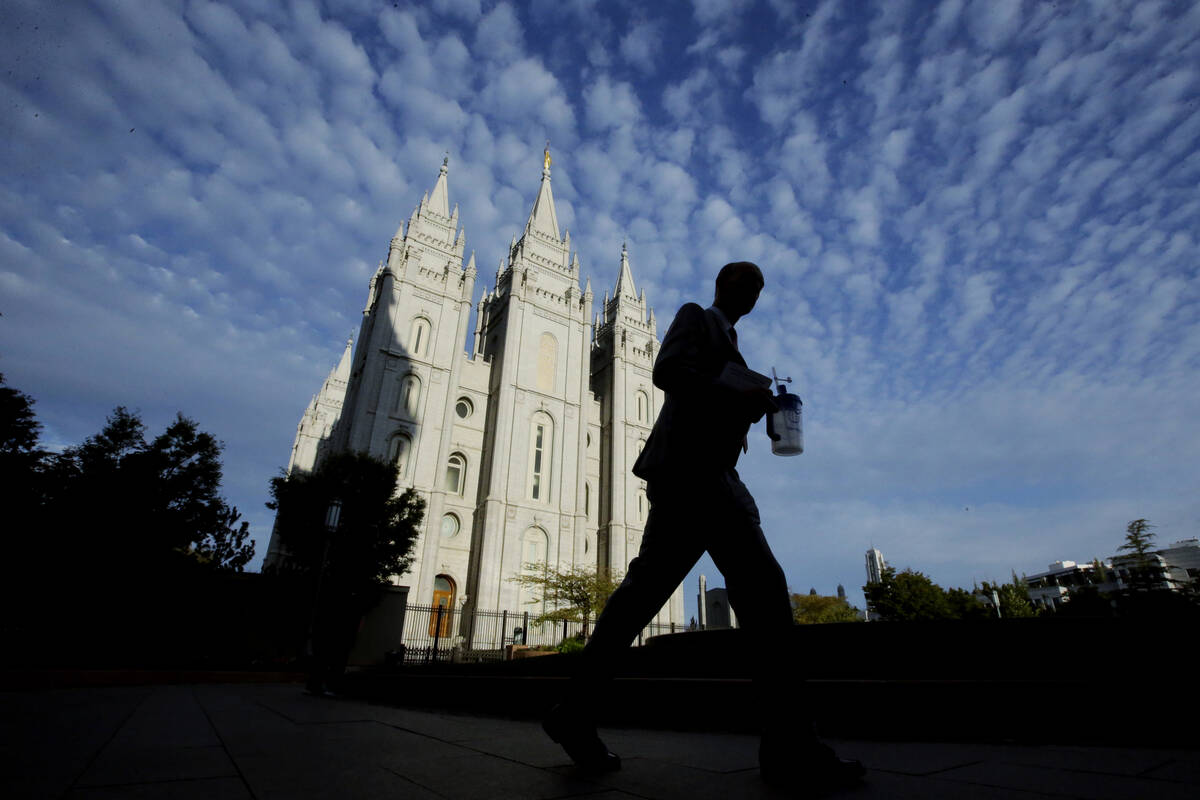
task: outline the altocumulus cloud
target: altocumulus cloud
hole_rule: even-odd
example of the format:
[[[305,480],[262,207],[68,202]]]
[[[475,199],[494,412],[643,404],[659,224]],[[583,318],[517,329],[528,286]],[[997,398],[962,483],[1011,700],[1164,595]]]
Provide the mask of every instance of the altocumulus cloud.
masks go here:
[[[270,528],[265,485],[286,461],[297,418],[355,326],[371,269],[449,151],[452,192],[485,283],[534,196],[545,138],[552,141],[558,210],[599,293],[613,281],[623,239],[664,330],[679,302],[710,299],[712,273],[723,261],[751,257],[763,264],[769,286],[741,338],[756,367],[792,375],[806,403],[808,453],[796,460],[774,459],[756,434],[744,468],[794,588],[858,588],[867,546],[955,585],[1112,553],[1127,519],[1149,516],[1165,540],[1197,534],[1200,440],[1188,401],[1200,394],[1197,256],[1200,168],[1200,6],[1109,2],[1103,13],[1083,4],[840,3],[702,2],[691,8],[441,0],[431,3],[96,3],[64,7],[14,0],[1,27],[0,294],[3,372],[36,398],[52,444],[79,442],[119,403],[141,409],[153,427],[182,409],[226,442],[226,493],[249,517],[262,552]]]

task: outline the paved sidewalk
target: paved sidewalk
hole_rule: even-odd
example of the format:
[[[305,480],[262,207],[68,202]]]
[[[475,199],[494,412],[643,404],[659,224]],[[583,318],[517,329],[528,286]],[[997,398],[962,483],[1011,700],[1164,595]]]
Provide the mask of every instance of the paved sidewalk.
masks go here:
[[[560,749],[546,739],[537,723],[376,706],[359,701],[306,697],[297,685],[201,685],[75,689],[0,693],[0,796],[7,798],[172,798],[176,799],[433,798],[558,798],[690,800],[787,797],[762,785],[757,774],[753,736],[612,729],[601,731],[610,747],[624,756],[624,770],[600,779],[577,776]],[[1200,796],[1200,752],[1189,750],[843,741],[834,743],[842,754],[861,758],[870,770],[864,786],[836,796],[848,798],[1114,798],[1192,799]]]

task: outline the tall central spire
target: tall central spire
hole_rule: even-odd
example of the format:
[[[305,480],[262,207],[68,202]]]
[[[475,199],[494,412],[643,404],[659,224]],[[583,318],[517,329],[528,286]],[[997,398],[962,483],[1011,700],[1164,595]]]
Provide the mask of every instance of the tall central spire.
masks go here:
[[[550,168],[551,160],[548,144],[544,154],[542,178],[539,192],[534,204],[526,228],[527,232],[531,230],[553,238],[556,242],[561,240],[550,180]]]

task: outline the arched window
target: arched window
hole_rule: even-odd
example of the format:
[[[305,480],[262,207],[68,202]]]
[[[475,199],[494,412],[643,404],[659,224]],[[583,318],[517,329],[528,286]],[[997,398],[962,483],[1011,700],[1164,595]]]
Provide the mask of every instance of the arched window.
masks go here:
[[[447,462],[444,486],[445,490],[453,494],[461,495],[465,486],[466,470],[466,458],[457,452],[450,456]]]
[[[454,606],[455,585],[453,580],[447,575],[439,575],[435,577],[429,626],[429,636],[446,637],[450,635]],[[441,626],[438,625],[439,611],[441,608]]]
[[[397,466],[399,478],[403,478],[407,476],[408,466],[410,460],[411,448],[411,441],[407,435],[401,433],[393,436],[389,445],[389,460]]]
[[[639,489],[637,493],[637,518],[639,522],[643,522],[645,520],[648,509],[648,499],[645,490]]]
[[[540,339],[537,366],[537,390],[547,393],[554,393],[557,361],[557,340],[549,333],[543,333]]]
[[[538,527],[529,527],[523,535],[521,542],[521,571],[527,575],[540,575],[547,569],[548,537],[545,531]],[[537,588],[523,583],[520,590],[519,611],[539,612],[544,609],[545,603],[536,603],[538,599],[543,597],[544,593]]]
[[[418,411],[421,391],[421,381],[415,374],[409,373],[400,379],[400,387],[397,400],[397,411],[402,414],[415,419]]]
[[[649,413],[649,402],[647,394],[640,390],[636,392],[635,400],[636,406],[636,418],[638,422],[644,422],[648,421]]]
[[[522,548],[522,565],[535,564],[540,568],[544,568],[548,549],[548,537],[545,531],[538,527],[531,527],[524,533]]]
[[[431,335],[431,324],[429,320],[423,317],[418,317],[413,320],[410,332],[409,347],[410,354],[414,356],[425,357],[429,351]]]
[[[585,483],[584,500],[584,505],[585,517],[590,519],[591,503],[590,504],[591,493],[590,484]]]
[[[531,499],[548,502],[550,498],[550,483],[553,440],[553,423],[550,417],[543,412],[538,412],[532,417],[530,432],[529,490]]]

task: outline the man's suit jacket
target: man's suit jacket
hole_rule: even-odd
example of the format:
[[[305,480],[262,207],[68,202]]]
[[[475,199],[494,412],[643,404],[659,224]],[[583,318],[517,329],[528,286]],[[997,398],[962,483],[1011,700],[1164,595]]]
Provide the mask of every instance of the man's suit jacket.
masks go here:
[[[735,466],[750,425],[760,417],[737,393],[716,382],[727,361],[745,367],[745,362],[728,337],[714,313],[691,302],[680,308],[665,337],[654,366],[653,383],[665,392],[665,400],[651,434],[633,467],[634,474],[646,480],[684,479],[705,474],[718,475]]]

